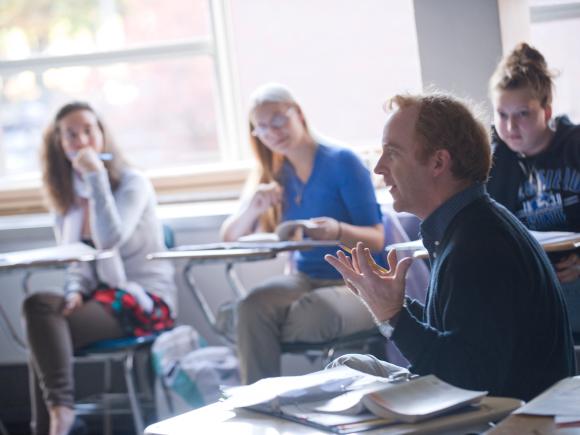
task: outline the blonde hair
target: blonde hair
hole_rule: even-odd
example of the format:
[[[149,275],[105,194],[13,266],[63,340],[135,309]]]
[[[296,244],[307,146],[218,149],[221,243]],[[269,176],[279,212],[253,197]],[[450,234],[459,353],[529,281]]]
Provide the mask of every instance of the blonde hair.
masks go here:
[[[424,163],[435,151],[442,149],[448,150],[452,159],[451,172],[458,179],[484,183],[487,180],[491,165],[491,150],[489,134],[483,123],[476,118],[466,104],[452,96],[440,93],[435,93],[426,95],[396,95],[387,101],[385,107],[391,110],[412,107],[418,107],[418,115],[415,127],[415,134],[421,145],[416,157],[420,161]]]
[[[112,154],[113,158],[109,161],[104,161],[112,191],[118,187],[122,171],[127,165],[126,161],[114,143],[108,130],[92,107],[88,103],[75,101],[67,104],[58,111],[53,121],[49,124],[44,133],[40,156],[42,171],[42,176],[45,193],[50,208],[60,214],[65,214],[75,202],[75,194],[73,186],[73,168],[62,147],[59,123],[68,114],[78,111],[88,111],[94,114],[97,120],[98,126],[103,136],[104,146],[104,151]]]
[[[284,164],[285,158],[282,154],[274,152],[265,145],[258,137],[251,134],[254,127],[250,117],[249,124],[249,129],[250,133],[249,139],[252,150],[257,160],[258,165],[254,174],[250,176],[250,183],[254,184],[261,183],[269,183],[273,181],[277,182],[283,187],[281,176],[281,171]],[[276,83],[267,83],[257,88],[250,97],[249,112],[251,115],[257,107],[267,103],[282,103],[295,107],[302,116],[304,126],[308,132],[308,127],[303,115],[302,110],[291,91],[286,86]],[[260,221],[261,226],[267,231],[273,231],[276,226],[280,221],[282,216],[282,207],[279,205],[269,209],[261,216]]]
[[[542,54],[536,49],[524,42],[517,45],[511,53],[504,57],[497,67],[490,80],[490,91],[499,91],[521,89],[528,89],[532,94],[532,96],[538,100],[543,108],[552,103],[555,73],[550,71]]]

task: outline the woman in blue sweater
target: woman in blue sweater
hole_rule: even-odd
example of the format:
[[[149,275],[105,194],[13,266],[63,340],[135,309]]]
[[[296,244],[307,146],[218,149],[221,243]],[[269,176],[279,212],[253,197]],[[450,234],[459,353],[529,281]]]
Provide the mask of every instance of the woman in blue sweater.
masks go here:
[[[222,238],[228,242],[257,231],[271,231],[282,221],[298,219],[311,219],[316,228],[305,230],[307,237],[319,240],[339,240],[348,247],[363,239],[375,252],[381,250],[384,242],[384,233],[380,214],[369,173],[360,160],[352,151],[317,139],[308,127],[302,109],[286,87],[275,84],[268,84],[256,90],[251,99],[250,120],[251,142],[259,165],[248,183],[247,193],[240,202],[238,211],[226,220],[222,228]],[[237,342],[243,382],[250,383],[265,377],[280,375],[280,343],[299,341],[314,342],[325,341],[373,327],[373,322],[365,308],[345,287],[339,275],[324,259],[325,254],[336,251],[336,246],[296,252],[292,255],[289,273],[271,279],[254,289],[238,306]]]

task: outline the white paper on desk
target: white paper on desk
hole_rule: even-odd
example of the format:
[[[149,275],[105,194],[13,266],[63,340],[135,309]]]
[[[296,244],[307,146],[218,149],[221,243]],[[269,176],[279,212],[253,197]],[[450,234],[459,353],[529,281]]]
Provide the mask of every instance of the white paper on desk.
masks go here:
[[[353,390],[318,404],[312,409],[318,412],[354,415],[367,411],[362,401],[363,397],[367,394],[388,388],[394,385],[385,378],[382,380],[377,380],[365,386]]]
[[[578,423],[579,426],[580,424],[580,414],[572,416],[568,416],[556,415],[554,420],[555,424],[565,424]]]
[[[572,232],[548,231],[529,231],[536,239],[540,244],[544,245],[544,244],[561,242],[570,241],[576,241],[580,239],[580,234]]]
[[[580,409],[580,376],[563,379],[528,403],[514,412],[516,414],[547,415],[550,416],[577,416]]]
[[[72,258],[77,259],[81,259],[86,256],[93,257],[98,251],[91,247],[83,243],[78,242],[46,248],[18,251],[11,252],[0,254],[0,261],[4,264],[27,264],[40,261],[64,261]]]
[[[327,398],[345,391],[345,387],[364,376],[366,374],[344,366],[339,366],[331,369],[319,371],[301,376],[293,376],[266,378],[250,385],[230,388],[224,392],[229,397],[224,401],[228,407],[235,408],[247,407],[260,404],[270,404],[276,407],[285,403],[300,401],[305,402],[323,399],[324,394]]]

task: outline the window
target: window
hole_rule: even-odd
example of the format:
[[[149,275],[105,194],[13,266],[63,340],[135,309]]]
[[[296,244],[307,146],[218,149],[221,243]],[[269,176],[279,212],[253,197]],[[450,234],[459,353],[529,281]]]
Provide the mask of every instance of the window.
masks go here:
[[[116,0],[77,1],[73,0],[5,0],[0,7],[0,123],[0,188],[3,198],[20,198],[21,194],[9,195],[16,189],[29,194],[30,204],[26,201],[14,205],[17,209],[38,206],[39,167],[38,154],[42,131],[59,108],[68,101],[77,99],[89,101],[103,117],[132,163],[157,175],[194,173],[197,167],[238,157],[235,116],[224,89],[230,89],[226,62],[217,53],[218,45],[222,53],[227,51],[223,32],[216,36],[215,30],[226,13],[221,0]],[[23,186],[32,186],[32,191],[22,190]]]
[[[191,199],[191,192],[214,198],[221,185],[222,195],[236,195],[249,168],[250,152],[247,143],[247,98],[254,88],[266,81],[279,81],[292,88],[301,102],[312,127],[361,151],[379,149],[384,115],[381,104],[393,93],[422,89],[412,0],[389,2],[382,0],[316,0],[271,1],[249,0],[3,0],[0,11],[0,214],[40,208],[38,153],[42,131],[60,106],[71,99],[87,100],[99,111],[132,163],[150,173],[162,201]]]
[[[531,43],[543,53],[550,68],[558,72],[558,76],[555,80],[554,114],[567,114],[573,122],[580,123],[580,88],[577,83],[580,76],[580,39],[577,32],[580,28],[580,1],[530,0],[531,11]]]

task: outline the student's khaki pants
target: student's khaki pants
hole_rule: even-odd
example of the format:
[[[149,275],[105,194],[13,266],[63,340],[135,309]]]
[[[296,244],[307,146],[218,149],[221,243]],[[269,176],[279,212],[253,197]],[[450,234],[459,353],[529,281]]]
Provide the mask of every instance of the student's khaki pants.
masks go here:
[[[253,290],[237,307],[237,341],[242,383],[252,383],[264,377],[280,376],[281,371],[281,342],[322,342],[372,328],[374,323],[366,306],[344,284],[342,280],[316,280],[298,273],[272,278]]]

